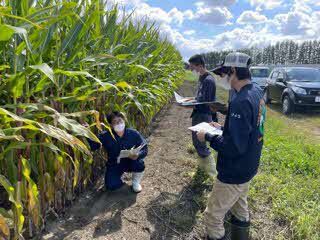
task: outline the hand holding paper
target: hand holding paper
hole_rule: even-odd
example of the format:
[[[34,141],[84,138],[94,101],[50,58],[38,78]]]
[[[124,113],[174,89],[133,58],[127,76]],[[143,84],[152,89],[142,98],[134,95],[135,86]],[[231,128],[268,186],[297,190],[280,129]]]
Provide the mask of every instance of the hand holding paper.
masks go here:
[[[209,133],[213,135],[222,135],[223,131],[213,126],[208,123],[204,122],[203,122],[199,124],[189,128],[189,130],[193,131],[194,132],[201,132],[201,131],[205,133]]]
[[[205,138],[206,132],[204,130],[200,130],[202,131],[197,132],[197,137],[200,142],[205,142]]]
[[[194,97],[183,97],[178,94],[179,93],[174,92],[176,102],[180,104],[187,103],[195,102],[196,100],[195,101]]]
[[[129,150],[121,150],[117,160],[117,163],[120,163],[120,160],[123,158],[129,158],[133,160],[137,160],[139,158],[139,154],[142,148],[146,146],[147,143],[145,143],[140,146],[136,148],[133,148]]]
[[[222,109],[226,109],[226,105],[224,103],[216,102],[218,101],[206,102],[197,102],[196,99],[189,97],[186,98],[181,96],[175,92],[174,93],[176,102],[180,105],[186,107],[188,107],[193,106],[206,104],[210,106],[210,108],[215,108],[219,110]]]

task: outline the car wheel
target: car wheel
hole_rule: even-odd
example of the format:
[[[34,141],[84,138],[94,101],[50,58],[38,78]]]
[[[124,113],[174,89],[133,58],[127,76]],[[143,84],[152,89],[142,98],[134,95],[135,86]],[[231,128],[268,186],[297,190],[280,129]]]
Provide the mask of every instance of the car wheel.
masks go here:
[[[271,100],[269,96],[269,91],[266,89],[264,92],[263,98],[266,104],[271,104]]]
[[[285,115],[288,115],[294,112],[294,104],[293,102],[288,95],[284,97],[282,103],[282,110]]]

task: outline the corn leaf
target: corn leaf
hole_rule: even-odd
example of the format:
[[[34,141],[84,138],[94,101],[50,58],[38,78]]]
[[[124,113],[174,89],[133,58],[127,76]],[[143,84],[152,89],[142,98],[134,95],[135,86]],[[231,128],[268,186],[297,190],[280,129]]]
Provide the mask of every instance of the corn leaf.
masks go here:
[[[10,230],[5,219],[2,215],[1,213],[0,216],[0,234],[1,232],[0,237],[1,235],[8,239],[10,239]]]
[[[0,41],[6,41],[10,40],[13,35],[15,32],[14,30],[7,25],[5,25],[1,24],[0,27]]]

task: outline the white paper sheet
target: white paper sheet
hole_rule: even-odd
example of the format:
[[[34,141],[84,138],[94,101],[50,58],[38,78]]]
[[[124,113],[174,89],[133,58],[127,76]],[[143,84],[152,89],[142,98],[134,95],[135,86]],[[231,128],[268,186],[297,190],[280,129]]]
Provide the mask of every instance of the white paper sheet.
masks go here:
[[[176,102],[181,104],[186,103],[190,103],[195,102],[195,100],[191,100],[190,102],[190,98],[192,97],[186,97],[188,98],[180,96],[178,93],[174,92],[174,94]]]
[[[138,155],[141,149],[146,146],[147,143],[145,143],[140,146],[136,148],[133,148],[129,150],[121,150],[119,155],[117,159],[117,163],[119,164],[121,159],[123,158],[127,158],[131,155]]]
[[[209,123],[203,122],[199,124],[189,128],[189,130],[196,132],[202,131],[202,130],[213,135],[222,135],[223,131],[212,126]]]
[[[178,94],[179,93],[174,92],[176,102],[180,105],[183,106],[191,106],[207,104],[219,104],[217,105],[221,106],[225,104],[218,102],[214,101],[210,102],[197,102],[195,99],[191,100],[189,99],[192,97],[183,97]]]

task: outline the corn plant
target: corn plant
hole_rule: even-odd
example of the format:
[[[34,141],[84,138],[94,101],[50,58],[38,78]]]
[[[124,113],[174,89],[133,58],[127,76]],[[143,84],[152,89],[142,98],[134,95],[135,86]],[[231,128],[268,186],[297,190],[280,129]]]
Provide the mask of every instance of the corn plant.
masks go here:
[[[104,163],[92,157],[86,139],[98,140],[94,133],[108,127],[103,115],[112,109],[126,112],[130,125],[142,129],[148,125],[153,117],[170,98],[174,90],[181,82],[183,67],[180,54],[171,43],[161,37],[155,24],[144,21],[138,22],[117,6],[107,9],[106,1],[92,0],[67,0],[1,0],[0,5],[0,148],[0,203],[4,203],[0,209],[0,238],[22,239],[26,237],[31,237],[40,232],[49,213],[57,214],[64,209],[87,184],[94,180],[93,175],[96,166],[101,167]],[[90,130],[82,126],[86,121],[91,125]]]

